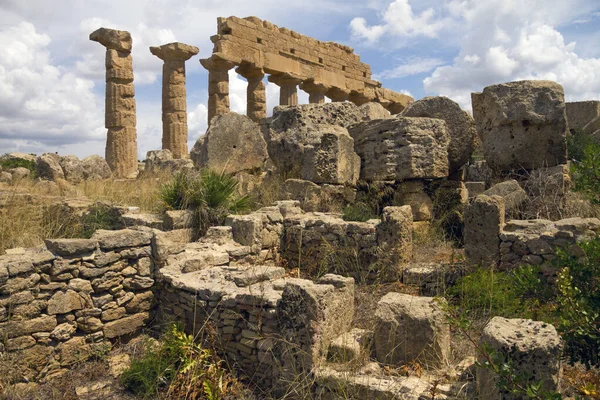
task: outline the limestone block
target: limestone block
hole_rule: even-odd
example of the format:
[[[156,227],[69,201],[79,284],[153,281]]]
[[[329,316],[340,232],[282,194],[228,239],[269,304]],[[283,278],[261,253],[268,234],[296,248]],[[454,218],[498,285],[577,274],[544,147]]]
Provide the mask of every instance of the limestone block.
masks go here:
[[[133,333],[145,326],[146,322],[150,319],[150,314],[147,312],[141,312],[128,317],[106,323],[103,328],[104,337],[108,339],[112,339],[124,335]]]
[[[445,365],[450,349],[450,332],[446,316],[436,299],[429,297],[419,297],[398,293],[388,293],[378,303],[375,315],[376,323],[374,334],[375,350],[377,360],[386,364],[399,365],[415,361],[426,369],[435,369]]]
[[[486,184],[484,183],[486,182],[465,182],[465,186],[467,190],[469,198],[473,198],[478,196],[479,195],[484,193]]]
[[[45,153],[36,159],[36,172],[39,178],[55,181],[58,179],[65,179],[64,173],[60,165],[60,157],[56,154],[49,153]]]
[[[405,181],[401,183],[395,196],[395,203],[401,205],[408,205],[411,207],[414,221],[429,221],[432,217],[433,203],[430,197],[425,192],[424,182],[416,180],[412,181]]]
[[[487,196],[501,196],[504,200],[505,208],[505,212],[509,213],[518,211],[521,206],[527,201],[529,197],[516,180],[509,180],[497,184],[482,193]]]
[[[146,246],[150,244],[153,235],[152,232],[127,229],[117,231],[101,230],[97,230],[94,234],[91,239],[98,242],[102,250],[109,250],[130,247],[135,247]]]
[[[105,64],[106,69],[118,69],[130,71],[133,71],[133,67],[131,53],[126,51],[122,51],[111,49],[107,49],[106,53]]]
[[[360,158],[354,151],[354,141],[348,134],[347,130],[343,128],[334,126],[323,126],[319,131],[319,138],[317,143],[305,146],[303,154],[302,167],[301,175],[303,179],[317,183],[344,184],[354,185],[358,179],[360,171]]]
[[[355,142],[355,149],[362,161],[360,178],[368,181],[381,180],[427,179],[447,177],[448,173],[448,146],[449,138],[445,122],[439,119],[425,118],[400,117],[360,123],[351,127],[349,131]]]
[[[194,223],[194,213],[189,210],[169,210],[165,212],[163,220],[163,226],[165,230],[169,230],[184,229],[191,227]]]
[[[112,174],[111,170],[108,164],[105,159],[97,155],[93,155],[87,157],[82,160],[84,175],[84,180],[101,180],[110,178]]]
[[[476,161],[470,164],[467,169],[467,175],[466,179],[469,181],[481,181],[486,183],[486,187],[490,185],[494,174],[493,170],[489,167],[488,163],[484,160],[480,161]]]
[[[409,205],[398,207],[385,207],[382,216],[382,222],[376,226],[377,244],[383,249],[392,253],[393,257],[396,261],[407,261],[412,258],[413,250],[412,242],[413,224],[413,219],[412,210]]]
[[[392,117],[389,111],[384,108],[381,104],[374,102],[370,102],[362,105],[358,107],[360,116],[362,121],[368,121],[373,120],[390,118]]]
[[[224,115],[220,115],[212,120],[211,124],[205,135],[201,136],[193,147],[190,155],[195,165],[201,168],[209,168],[221,172],[232,173],[262,169],[268,157],[267,146],[258,125],[247,117],[234,113],[229,113]]]
[[[71,311],[80,310],[86,307],[86,304],[83,297],[82,297],[76,292],[72,290],[68,290],[65,292],[56,292],[48,302],[47,311],[49,315],[64,314],[71,312]]]
[[[475,120],[455,102],[447,97],[438,96],[436,97],[426,97],[408,105],[401,115],[405,117],[425,117],[443,119],[446,123],[449,136],[448,154],[449,166],[449,172],[454,173],[466,163],[468,162],[474,148],[474,140],[476,135]]]
[[[98,243],[96,240],[88,239],[46,239],[45,242],[47,248],[53,253],[60,256],[86,255],[92,252],[98,247]]]
[[[360,361],[365,352],[369,352],[372,345],[373,337],[373,332],[358,328],[355,328],[343,334],[334,340],[330,345],[328,351],[328,359],[334,362],[346,363],[356,361]]]
[[[83,165],[77,156],[70,155],[68,156],[64,156],[59,158],[59,163],[63,171],[66,180],[70,183],[76,184],[81,182],[84,178],[84,174]]]
[[[473,112],[479,135],[483,143],[485,158],[491,168],[498,172],[525,169],[527,170],[558,165],[566,163],[566,135],[568,131],[563,89],[561,85],[550,81],[518,81],[489,86],[480,93],[472,93]]]
[[[39,332],[51,332],[57,325],[57,321],[56,316],[42,315],[40,317],[22,321],[13,320],[6,322],[0,324],[0,337],[12,338],[31,334]]]
[[[542,322],[522,319],[508,319],[501,317],[494,317],[485,328],[480,339],[480,345],[486,345],[489,349],[502,355],[511,361],[516,374],[531,377],[532,381],[542,383],[541,390],[553,392],[560,390],[560,379],[562,372],[560,359],[561,355],[561,339],[553,325]],[[480,398],[492,399],[496,398],[509,399],[521,399],[521,395],[512,394],[507,391],[499,391],[496,385],[498,376],[488,368],[478,367],[476,371],[477,386]]]
[[[55,340],[60,341],[65,341],[70,339],[73,335],[76,332],[77,328],[76,324],[72,323],[64,323],[59,325],[50,333],[50,337]]]
[[[503,198],[499,196],[493,196],[479,195],[465,208],[464,219],[465,226],[464,231],[465,254],[468,262],[473,265],[477,265],[486,266],[495,265],[499,259],[500,234],[504,225],[505,207]]]
[[[232,215],[228,216],[225,225],[232,227],[233,238],[236,242],[246,246],[251,246],[254,251],[259,251],[262,247],[262,231],[263,227],[262,216],[255,214],[251,214],[247,215]]]
[[[600,101],[582,101],[578,102],[566,102],[566,110],[569,129],[573,132],[579,131],[588,134],[594,134],[595,131],[600,128],[593,129],[593,121],[600,119]]]

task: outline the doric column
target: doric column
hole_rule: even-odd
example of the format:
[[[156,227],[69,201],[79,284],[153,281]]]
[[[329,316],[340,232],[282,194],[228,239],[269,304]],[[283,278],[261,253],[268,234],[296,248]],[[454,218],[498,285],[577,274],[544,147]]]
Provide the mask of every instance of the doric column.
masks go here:
[[[277,84],[280,88],[280,105],[298,105],[297,86],[303,81],[298,77],[288,73],[284,74],[279,74],[269,75],[268,81]]]
[[[242,76],[248,81],[247,92],[247,116],[253,121],[258,122],[262,119],[266,118],[267,111],[265,86],[263,81],[264,75],[264,71],[260,68],[253,67],[245,65],[243,65],[235,69],[237,73]]]
[[[349,95],[350,95],[350,91],[349,90],[336,87],[332,87],[326,94],[326,96],[330,98],[333,102],[343,102],[347,100]]]
[[[309,94],[309,103],[314,104],[320,104],[324,103],[325,99],[325,95],[331,88],[320,82],[316,82],[313,80],[308,80],[310,81],[305,81],[301,84],[300,88]]]
[[[211,58],[199,60],[202,66],[208,70],[209,74],[208,90],[209,94],[208,105],[208,126],[215,116],[225,114],[230,111],[229,90],[229,80],[228,71],[236,65],[233,62],[217,57],[213,55]]]
[[[132,45],[132,40],[130,32],[101,28],[90,34],[90,40],[98,42],[106,47],[106,86],[105,109],[105,126],[108,130],[105,157],[115,177],[122,178],[136,178],[138,170],[136,128],[136,105],[134,97],[133,73],[131,53]]]
[[[162,148],[170,150],[175,159],[185,158],[189,158],[187,142],[188,138],[186,93],[186,85],[185,62],[199,52],[199,48],[176,42],[156,47],[150,47],[150,52],[164,61],[163,67],[162,88],[162,119],[163,125]]]

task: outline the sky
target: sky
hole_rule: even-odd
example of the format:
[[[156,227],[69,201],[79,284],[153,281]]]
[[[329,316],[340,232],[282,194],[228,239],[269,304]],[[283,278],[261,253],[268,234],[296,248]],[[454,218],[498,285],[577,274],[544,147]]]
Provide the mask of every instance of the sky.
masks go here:
[[[440,94],[456,101],[470,112],[470,94],[492,84],[523,79],[550,79],[563,85],[567,101],[600,100],[600,0],[301,0],[289,2],[266,0],[119,0],[0,0],[0,154],[15,151],[32,153],[57,152],[62,155],[74,154],[82,158],[94,154],[104,155],[106,132],[104,125],[104,47],[89,40],[89,33],[100,27],[129,30],[133,38],[133,59],[137,108],[138,157],[144,160],[146,152],[161,148],[161,61],[149,52],[149,47],[177,41],[200,47],[200,54],[187,62],[187,99],[190,149],[207,128],[207,72],[199,63],[199,59],[209,57],[212,50],[210,36],[216,34],[216,17],[253,15],[323,41],[334,41],[351,46],[371,68],[374,78],[382,82],[384,87],[411,95],[416,99]],[[230,70],[230,97],[232,111],[245,113],[246,81]],[[270,111],[278,103],[278,86],[267,83],[267,106]],[[300,92],[300,103],[308,103],[308,94]]]

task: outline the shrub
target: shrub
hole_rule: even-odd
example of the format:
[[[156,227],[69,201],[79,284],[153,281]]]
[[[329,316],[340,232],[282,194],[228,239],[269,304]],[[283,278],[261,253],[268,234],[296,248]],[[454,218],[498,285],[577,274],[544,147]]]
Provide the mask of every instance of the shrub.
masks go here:
[[[595,143],[595,139],[593,136],[586,134],[581,130],[577,130],[567,135],[567,144],[568,156],[570,160],[579,161],[584,160],[585,152],[586,148]]]
[[[36,168],[35,161],[30,161],[18,158],[8,158],[7,156],[8,154],[3,155],[5,156],[0,157],[0,166],[4,169],[9,169],[21,167],[28,169],[32,174],[36,174]]]
[[[198,172],[181,172],[175,175],[171,181],[161,186],[160,191],[160,197],[166,206],[173,209],[190,209],[195,211],[200,234],[203,235],[210,226],[223,225],[228,214],[248,211],[252,205],[248,195],[240,196],[237,191],[238,181],[231,175],[207,169],[203,169]]]
[[[588,242],[578,244],[584,256],[578,257],[563,250],[557,251],[557,265],[562,268],[557,281],[558,290],[559,316],[559,331],[565,341],[565,353],[571,362],[580,361],[588,367],[593,366],[600,367],[600,238]]]
[[[205,399],[219,399],[236,393],[239,385],[224,368],[222,364],[213,351],[204,348],[196,343],[193,336],[186,334],[178,325],[170,325],[157,345],[148,341],[143,356],[132,360],[131,365],[121,376],[121,382],[126,389],[143,398],[157,398],[158,392],[165,392],[165,398]]]
[[[368,204],[363,202],[356,202],[356,203],[348,205],[344,208],[342,218],[347,221],[353,221],[364,222],[370,219],[375,219],[380,217],[374,209]]]
[[[583,152],[583,156],[580,162],[574,162],[572,169],[574,188],[575,192],[580,192],[594,204],[600,204],[600,144],[589,144]]]
[[[88,213],[83,216],[81,220],[81,235],[86,238],[90,238],[96,230],[101,229],[110,230],[119,228],[120,223],[121,223],[119,214],[115,210],[114,208],[107,204],[101,203],[97,203],[90,207]]]

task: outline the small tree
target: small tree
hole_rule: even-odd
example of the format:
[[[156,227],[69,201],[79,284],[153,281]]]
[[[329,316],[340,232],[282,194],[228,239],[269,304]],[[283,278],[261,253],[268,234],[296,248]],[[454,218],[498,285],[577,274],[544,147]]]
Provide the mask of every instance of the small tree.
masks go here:
[[[583,152],[583,157],[581,161],[574,161],[572,171],[575,191],[583,193],[593,204],[600,204],[600,144],[589,144]]]

